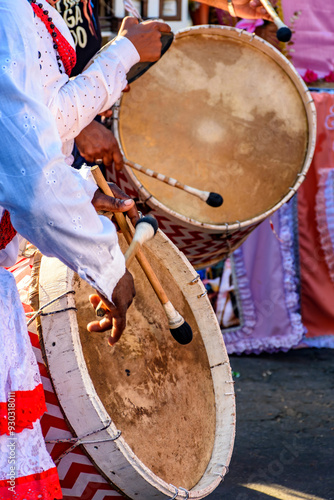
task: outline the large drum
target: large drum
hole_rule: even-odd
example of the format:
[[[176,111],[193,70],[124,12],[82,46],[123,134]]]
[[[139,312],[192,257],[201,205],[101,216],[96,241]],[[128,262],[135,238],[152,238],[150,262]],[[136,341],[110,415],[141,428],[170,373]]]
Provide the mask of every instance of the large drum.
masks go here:
[[[171,301],[190,325],[194,334],[194,340],[186,346],[176,343],[171,335],[163,310],[140,267],[135,261],[130,267],[135,280],[136,296],[128,312],[127,327],[120,341],[111,349],[107,343],[107,334],[87,333],[86,324],[95,318],[95,313],[88,304],[87,298],[92,289],[57,259],[43,257],[39,275],[40,307],[62,294],[66,294],[42,311],[47,314],[41,317],[42,340],[54,388],[65,416],[91,460],[105,478],[128,498],[141,500],[160,499],[202,499],[213,491],[227,472],[232,452],[235,429],[235,406],[233,384],[230,367],[219,326],[202,284],[193,268],[180,251],[160,232],[145,248],[145,253]]]
[[[225,203],[219,208],[212,208],[198,198],[131,169],[127,167],[120,173],[109,171],[108,176],[130,195],[139,198],[156,217],[161,228],[197,268],[218,261],[238,247],[250,232],[262,221],[292,197],[303,180],[311,162],[315,144],[315,109],[311,95],[304,83],[288,60],[272,46],[259,37],[244,31],[228,27],[198,26],[178,32],[172,46],[159,62],[131,86],[131,91],[124,95],[114,111],[114,129],[126,159],[176,179],[181,182],[202,190],[221,193]]]

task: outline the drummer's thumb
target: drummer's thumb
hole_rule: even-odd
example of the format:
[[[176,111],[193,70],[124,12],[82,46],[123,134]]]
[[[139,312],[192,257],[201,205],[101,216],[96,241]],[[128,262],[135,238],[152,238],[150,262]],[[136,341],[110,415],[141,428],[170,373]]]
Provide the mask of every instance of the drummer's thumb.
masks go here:
[[[127,30],[136,25],[140,23],[139,22],[136,18],[128,16],[124,18],[122,24],[121,29]]]
[[[129,199],[124,200],[115,198],[113,200],[112,198],[113,207],[112,211],[117,212],[125,212],[127,211],[134,206],[135,202],[133,201],[135,200]]]

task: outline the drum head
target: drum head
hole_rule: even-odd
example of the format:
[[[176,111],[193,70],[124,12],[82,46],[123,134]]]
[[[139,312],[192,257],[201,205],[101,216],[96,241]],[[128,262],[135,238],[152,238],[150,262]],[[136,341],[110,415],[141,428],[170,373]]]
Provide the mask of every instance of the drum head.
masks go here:
[[[141,500],[172,498],[179,486],[191,490],[193,499],[203,498],[214,490],[227,470],[233,448],[235,417],[233,383],[228,359],[216,317],[195,271],[171,242],[159,231],[144,251],[172,303],[191,326],[195,339],[184,347],[173,339],[161,306],[141,269],[135,261],[130,267],[135,280],[136,296],[128,312],[126,329],[120,341],[112,348],[107,343],[108,334],[90,333],[86,330],[87,323],[97,318],[88,301],[88,295],[94,291],[80,278],[55,259],[43,258],[40,273],[40,305],[44,304],[68,290],[72,292],[46,308],[45,312],[62,311],[55,315],[41,317],[44,348],[52,379],[60,404],[71,426],[78,436],[91,436],[84,446],[92,461],[109,481],[129,497]],[[111,419],[112,426],[106,426]]]
[[[204,473],[211,456],[215,437],[215,396],[207,354],[194,316],[176,282],[167,270],[159,264],[156,257],[150,253],[149,260],[166,292],[193,330],[194,338],[188,346],[182,346],[174,340],[169,330],[165,314],[144,273],[136,261],[130,266],[135,282],[136,296],[127,316],[127,327],[120,341],[113,348],[107,347],[108,332],[104,334],[92,334],[87,331],[87,323],[97,319],[91,307],[87,307],[87,297],[94,292],[85,281],[76,279],[74,286],[78,311],[78,323],[83,351],[91,379],[104,406],[129,446],[143,463],[164,481],[190,489],[197,484]]]
[[[178,33],[171,48],[156,65],[131,87],[131,91],[122,97],[119,118],[119,136],[126,158],[199,189],[220,193],[225,200],[221,208],[211,208],[198,198],[137,172],[132,174],[142,192],[141,184],[157,201],[170,210],[203,224],[220,225],[253,220],[277,206],[284,198],[292,196],[291,189],[300,185],[299,174],[307,170],[314,141],[309,129],[313,127],[312,116],[305,94],[306,88],[294,69],[284,56],[262,39],[232,28],[200,27]]]

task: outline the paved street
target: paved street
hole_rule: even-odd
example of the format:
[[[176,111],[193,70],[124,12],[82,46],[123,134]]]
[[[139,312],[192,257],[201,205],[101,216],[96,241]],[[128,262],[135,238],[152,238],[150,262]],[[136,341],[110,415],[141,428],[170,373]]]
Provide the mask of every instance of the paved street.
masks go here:
[[[237,399],[237,432],[234,452],[229,472],[223,484],[209,496],[207,500],[334,500],[334,417],[333,406],[334,370],[334,350],[324,349],[304,349],[285,353],[244,356],[232,356],[230,360],[232,369],[241,373],[235,384]]]

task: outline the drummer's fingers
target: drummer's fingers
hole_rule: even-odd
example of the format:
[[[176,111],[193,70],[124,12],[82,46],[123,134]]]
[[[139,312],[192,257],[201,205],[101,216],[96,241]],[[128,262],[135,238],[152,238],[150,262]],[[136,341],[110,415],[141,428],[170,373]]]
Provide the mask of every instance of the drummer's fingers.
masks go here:
[[[251,0],[249,4],[252,8],[256,9],[256,12],[258,16],[262,18],[267,20],[272,21],[272,18],[265,8],[263,6],[260,0]]]
[[[99,296],[96,294],[92,294],[89,296],[89,300],[94,309],[96,309],[98,306],[101,300]]]
[[[97,211],[116,212],[127,212],[135,206],[135,201],[123,194],[122,198],[116,194],[117,197],[113,197],[103,194],[98,189],[94,196],[92,202],[94,206]]]
[[[128,208],[127,211],[127,215],[130,219],[133,226],[135,226],[140,217],[136,206],[134,202],[133,205]],[[123,200],[127,200],[130,199],[117,185],[113,183],[109,183],[109,186],[115,196],[116,197]]]
[[[123,156],[117,143],[117,141],[115,147],[113,150],[113,159],[115,168],[117,171],[121,171],[123,168],[124,167]],[[117,148],[116,146],[117,144]]]
[[[117,310],[114,307],[112,312],[108,310],[105,316],[101,320],[97,320],[90,322],[87,326],[87,330],[90,332],[103,332],[111,329],[113,325],[112,321],[113,317],[113,313]],[[89,300],[95,311],[99,305],[101,300],[100,296],[96,294],[89,295]]]
[[[135,25],[139,24],[139,21],[135,18],[131,16],[127,16],[125,17],[124,17],[119,30],[119,35],[122,30],[126,30]]]
[[[113,346],[120,338],[125,328],[126,324],[126,318],[125,314],[123,315],[118,315],[113,317],[112,324],[113,326],[111,334],[108,340],[109,345]]]
[[[151,29],[156,30],[160,32],[164,32],[168,33],[171,32],[171,27],[167,24],[162,21],[156,21],[148,20],[141,23],[141,24],[151,28]]]

